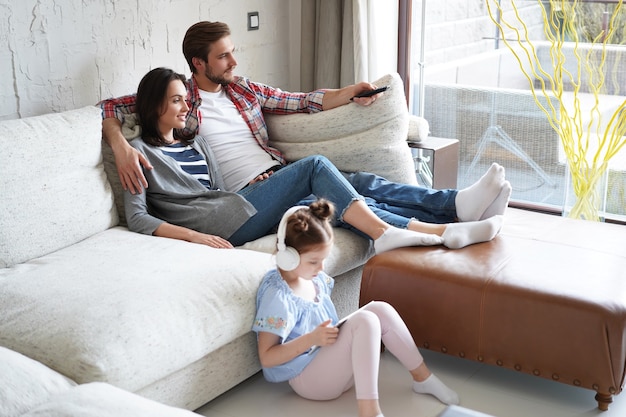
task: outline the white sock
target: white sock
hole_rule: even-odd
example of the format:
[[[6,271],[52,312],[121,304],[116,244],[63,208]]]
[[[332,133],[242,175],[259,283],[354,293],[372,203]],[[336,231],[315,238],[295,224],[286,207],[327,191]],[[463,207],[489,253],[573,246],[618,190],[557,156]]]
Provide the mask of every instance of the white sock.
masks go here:
[[[492,240],[499,232],[502,226],[504,219],[502,215],[496,215],[484,220],[469,222],[452,223],[447,225],[445,230],[442,236],[444,245],[449,248],[454,249],[458,249],[473,244]]]
[[[472,221],[479,220],[481,216],[497,197],[505,180],[505,169],[497,163],[493,163],[486,173],[476,182],[470,186],[458,191],[455,201],[457,216],[460,221]]]
[[[480,217],[480,220],[486,219],[493,216],[498,215],[504,214],[509,202],[512,190],[511,185],[509,181],[504,181],[500,192],[496,198]]]
[[[459,404],[459,397],[457,393],[449,388],[432,373],[426,380],[420,382],[416,381],[413,381],[413,391],[417,393],[433,395],[443,403],[449,405],[455,405]]]
[[[439,245],[443,242],[442,237],[435,234],[427,234],[405,229],[401,229],[396,227],[389,227],[381,236],[374,241],[375,254],[379,254],[396,248],[411,246],[428,246]]]

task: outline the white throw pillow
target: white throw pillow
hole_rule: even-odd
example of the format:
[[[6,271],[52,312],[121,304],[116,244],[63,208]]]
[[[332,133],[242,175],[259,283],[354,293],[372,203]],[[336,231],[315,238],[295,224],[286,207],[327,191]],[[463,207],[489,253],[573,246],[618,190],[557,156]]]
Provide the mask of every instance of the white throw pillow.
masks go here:
[[[0,268],[7,267],[50,253],[84,239],[117,224],[118,218],[113,202],[112,193],[103,168],[101,154],[101,110],[93,105],[81,109],[21,119],[0,122],[0,188],[2,195],[0,207]]]
[[[47,401],[53,395],[68,390],[77,384],[76,383],[42,364],[19,353],[0,346],[0,416],[7,417],[16,417]]]
[[[265,115],[270,137],[270,144],[283,152],[287,160],[292,161],[316,154],[324,155],[341,170],[347,172],[372,172],[393,181],[417,184],[414,165],[407,143],[409,124],[409,115],[402,80],[396,72],[385,76],[373,82],[377,86],[389,85],[391,89],[386,92],[370,106],[362,106],[352,103],[329,110],[311,114],[304,113],[285,115]]]

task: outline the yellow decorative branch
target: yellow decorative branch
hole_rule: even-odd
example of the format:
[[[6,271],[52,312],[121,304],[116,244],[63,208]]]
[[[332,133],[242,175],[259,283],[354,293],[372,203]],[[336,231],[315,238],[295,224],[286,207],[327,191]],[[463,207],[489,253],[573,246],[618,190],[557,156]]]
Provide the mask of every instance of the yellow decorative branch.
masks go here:
[[[569,215],[573,217],[594,220],[600,220],[600,203],[604,197],[596,194],[597,187],[608,172],[608,163],[626,144],[626,101],[613,113],[607,126],[603,126],[600,105],[601,96],[606,90],[605,66],[607,55],[606,46],[610,44],[616,29],[616,20],[622,9],[622,0],[618,2],[611,16],[607,31],[599,34],[591,43],[585,44],[586,52],[581,51],[577,23],[578,0],[563,0],[537,1],[543,17],[545,36],[550,45],[550,68],[543,68],[526,26],[514,0],[485,0],[489,16],[500,32],[503,43],[511,51],[528,83],[536,103],[560,138],[567,160],[572,184],[577,200]],[[572,52],[576,62],[575,75],[565,65],[567,59],[563,48],[573,44]],[[588,122],[585,126],[581,103],[583,91],[588,91],[584,100],[594,100],[588,115]],[[620,87],[616,77],[618,60],[611,67],[612,86],[618,93]],[[502,3],[510,4],[515,18],[507,19]],[[557,109],[550,98],[556,98],[561,106]],[[538,99],[538,93],[547,99],[545,105]],[[540,92],[536,91],[534,80],[540,85]],[[572,41],[565,41],[566,33],[572,37]],[[526,69],[524,63],[529,64],[530,70]],[[544,4],[549,3],[549,12]],[[499,20],[495,18],[496,13],[500,16]],[[571,94],[564,93],[571,89]]]

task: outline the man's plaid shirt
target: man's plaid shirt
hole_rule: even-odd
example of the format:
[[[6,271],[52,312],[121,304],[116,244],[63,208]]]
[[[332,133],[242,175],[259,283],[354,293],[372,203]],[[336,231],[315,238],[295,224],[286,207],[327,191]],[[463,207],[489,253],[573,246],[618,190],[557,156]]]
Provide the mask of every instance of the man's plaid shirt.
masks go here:
[[[322,111],[322,102],[325,90],[317,90],[310,93],[291,93],[259,83],[255,83],[244,77],[236,77],[234,81],[226,86],[225,91],[249,127],[260,146],[274,158],[284,164],[285,160],[281,152],[268,145],[269,136],[267,126],[263,116],[263,112],[278,114],[311,113]],[[199,125],[202,121],[199,109],[202,102],[196,82],[192,75],[187,81],[188,95],[187,99],[190,110],[187,116],[186,125],[182,132],[185,137],[193,137],[198,134]],[[135,94],[104,100],[100,102],[103,118],[116,118],[123,123],[125,116],[135,112],[136,93]]]

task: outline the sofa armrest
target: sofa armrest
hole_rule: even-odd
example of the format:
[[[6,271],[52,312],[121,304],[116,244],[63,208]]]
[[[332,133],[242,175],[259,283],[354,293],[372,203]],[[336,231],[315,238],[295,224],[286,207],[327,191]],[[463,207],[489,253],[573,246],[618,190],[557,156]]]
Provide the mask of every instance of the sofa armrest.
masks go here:
[[[409,124],[409,118],[404,91],[403,83],[398,73],[385,75],[372,83],[376,85],[388,85],[392,87],[370,106],[362,106],[352,103],[330,110],[312,114],[265,115],[271,140],[270,145],[280,150],[290,162],[310,155],[319,154],[326,156],[342,171],[351,172],[362,171],[375,173],[393,181],[416,184],[414,165],[407,143]]]
[[[407,139],[410,142],[420,142],[426,139],[430,132],[429,125],[428,121],[424,118],[414,115],[409,115],[409,123]]]

